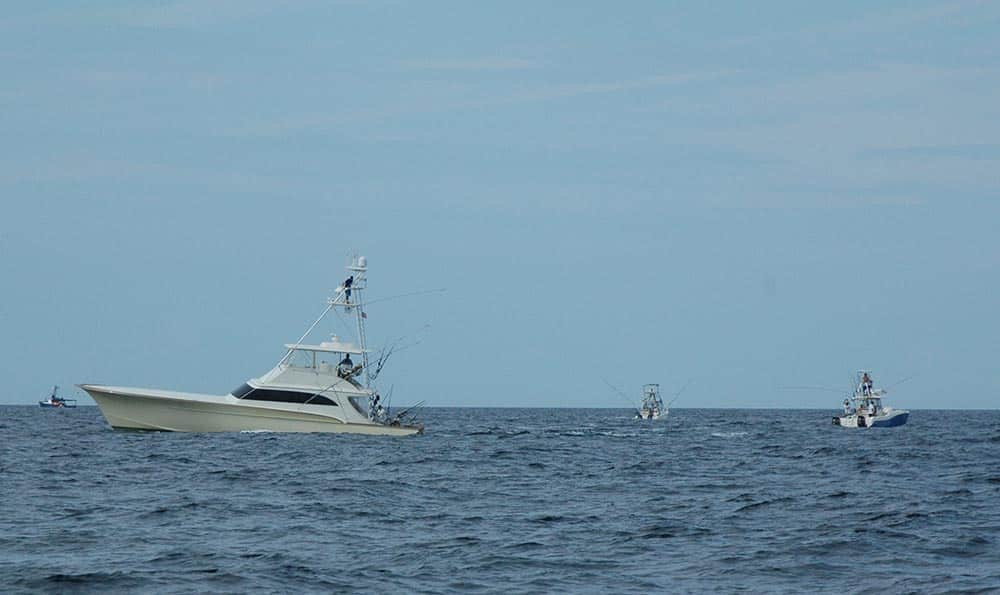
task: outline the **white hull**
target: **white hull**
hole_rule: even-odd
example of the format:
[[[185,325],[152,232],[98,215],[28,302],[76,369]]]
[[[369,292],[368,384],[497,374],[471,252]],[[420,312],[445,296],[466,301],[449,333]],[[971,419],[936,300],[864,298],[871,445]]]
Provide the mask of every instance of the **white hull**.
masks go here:
[[[835,424],[842,427],[853,428],[890,427],[894,427],[904,425],[908,419],[909,411],[905,410],[898,410],[886,409],[873,416],[868,414],[859,415],[855,414],[835,417]]]
[[[153,390],[91,385],[80,385],[96,402],[112,428],[192,432],[230,432],[253,431],[290,432],[322,432],[401,436],[420,433],[423,428],[416,426],[388,425],[364,421],[345,422],[332,413],[334,406],[242,400],[229,395],[216,396]]]

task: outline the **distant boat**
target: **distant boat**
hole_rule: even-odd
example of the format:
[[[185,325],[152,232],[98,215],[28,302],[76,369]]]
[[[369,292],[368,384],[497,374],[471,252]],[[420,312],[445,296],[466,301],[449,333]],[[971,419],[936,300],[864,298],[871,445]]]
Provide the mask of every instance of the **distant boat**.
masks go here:
[[[844,416],[833,416],[832,424],[843,427],[854,428],[894,427],[903,425],[908,421],[909,410],[899,410],[883,406],[882,397],[886,394],[887,390],[874,388],[871,372],[866,370],[857,371],[854,394],[844,399]]]
[[[636,419],[655,420],[668,414],[669,410],[664,404],[660,396],[659,388],[659,384],[645,384],[643,388],[642,400],[641,405],[636,414]]]
[[[162,390],[83,384],[79,386],[92,396],[112,428],[199,432],[267,431],[277,432],[327,432],[390,435],[411,435],[423,432],[423,426],[412,422],[412,408],[392,415],[372,384],[387,356],[383,354],[375,363],[375,371],[370,371],[365,329],[366,317],[362,295],[367,283],[367,259],[358,255],[347,268],[352,274],[337,290],[322,314],[296,343],[286,344],[286,354],[271,371],[261,377],[248,380],[229,394],[217,396]],[[316,345],[301,342],[333,308],[342,309],[346,315],[355,319],[360,344],[356,345],[333,337]],[[361,359],[357,365],[351,359],[352,355]]]
[[[57,396],[58,387],[56,384],[47,400],[39,401],[38,403],[40,407],[47,408],[77,408],[77,401],[74,399],[65,399]]]

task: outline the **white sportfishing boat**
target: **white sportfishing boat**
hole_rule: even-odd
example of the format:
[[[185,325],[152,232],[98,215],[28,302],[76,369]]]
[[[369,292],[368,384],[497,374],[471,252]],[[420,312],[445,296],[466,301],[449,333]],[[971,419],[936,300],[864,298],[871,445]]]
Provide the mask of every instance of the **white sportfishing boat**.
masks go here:
[[[862,370],[857,372],[854,394],[844,399],[844,416],[833,416],[833,424],[844,427],[855,428],[890,427],[900,426],[908,422],[909,410],[899,410],[883,406],[882,397],[886,394],[887,390],[874,388],[870,371]]]
[[[390,435],[411,435],[423,432],[423,426],[412,422],[412,409],[392,416],[373,385],[385,357],[377,359],[375,372],[370,370],[365,330],[366,317],[363,293],[367,286],[367,260],[362,256],[353,259],[348,269],[351,275],[336,291],[323,312],[297,342],[285,345],[287,351],[275,367],[263,376],[249,380],[227,395],[218,396],[151,389],[86,384],[78,385],[94,398],[112,428],[198,432],[264,431],[283,432],[327,432]],[[302,342],[332,309],[339,309],[356,319],[358,345],[335,337],[314,345]],[[361,362],[355,365],[350,356],[358,357]]]
[[[659,384],[647,384],[643,386],[643,393],[641,405],[639,409],[636,413],[636,419],[642,419],[655,420],[661,417],[669,414],[669,409],[665,407],[660,396],[659,388]]]

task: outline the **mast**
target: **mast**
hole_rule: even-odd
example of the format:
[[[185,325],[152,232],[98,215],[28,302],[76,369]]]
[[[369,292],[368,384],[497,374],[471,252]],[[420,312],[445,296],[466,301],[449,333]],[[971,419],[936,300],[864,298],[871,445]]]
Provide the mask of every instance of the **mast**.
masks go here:
[[[352,272],[353,282],[352,288],[357,297],[353,304],[357,323],[359,344],[362,351],[362,362],[366,388],[370,388],[370,381],[369,360],[365,329],[366,315],[364,309],[363,293],[367,284],[367,260],[365,256],[355,256],[347,269]]]
[[[351,263],[346,267],[350,274],[349,278],[337,288],[337,294],[328,300],[328,309],[334,307],[342,307],[347,314],[353,312],[356,320],[358,340],[361,352],[361,364],[364,377],[364,387],[369,394],[368,403],[368,418],[375,421],[377,417],[377,406],[378,397],[371,385],[371,374],[369,368],[369,355],[367,347],[365,302],[364,301],[364,292],[367,287],[367,257],[356,255],[351,258]]]

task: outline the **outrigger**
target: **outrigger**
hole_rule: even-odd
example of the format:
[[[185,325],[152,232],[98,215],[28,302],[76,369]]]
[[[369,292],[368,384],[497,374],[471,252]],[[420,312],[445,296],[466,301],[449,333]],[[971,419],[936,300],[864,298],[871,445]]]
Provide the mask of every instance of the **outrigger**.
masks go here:
[[[844,415],[832,417],[832,424],[852,428],[890,427],[901,426],[908,421],[909,410],[897,410],[890,407],[884,407],[882,403],[882,397],[887,393],[887,389],[876,389],[873,384],[871,372],[867,370],[857,371],[854,394],[844,399]]]

